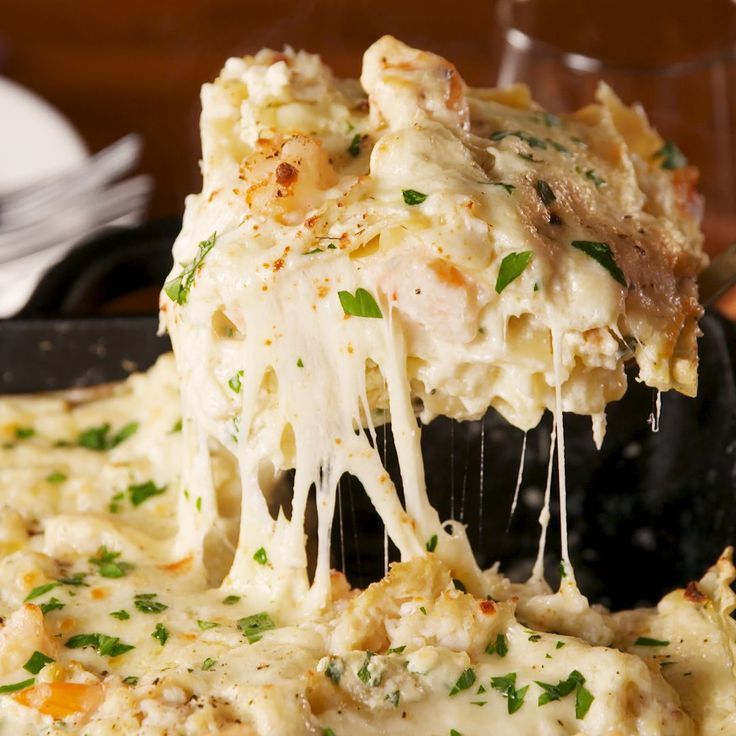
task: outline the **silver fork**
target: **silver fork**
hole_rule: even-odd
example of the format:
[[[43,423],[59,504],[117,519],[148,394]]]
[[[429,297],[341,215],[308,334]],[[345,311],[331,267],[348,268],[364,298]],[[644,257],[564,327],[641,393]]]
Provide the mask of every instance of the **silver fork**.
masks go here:
[[[0,195],[0,235],[12,231],[22,229],[66,208],[81,195],[104,186],[131,169],[139,159],[141,148],[140,136],[130,134],[97,153],[73,169],[52,176],[44,180],[30,184]]]
[[[105,189],[97,189],[80,194],[63,209],[58,209],[41,220],[11,231],[0,231],[0,265],[18,260],[52,247],[58,243],[80,239],[96,233],[127,215],[139,213],[145,208],[152,188],[151,177],[141,175],[113,185]]]

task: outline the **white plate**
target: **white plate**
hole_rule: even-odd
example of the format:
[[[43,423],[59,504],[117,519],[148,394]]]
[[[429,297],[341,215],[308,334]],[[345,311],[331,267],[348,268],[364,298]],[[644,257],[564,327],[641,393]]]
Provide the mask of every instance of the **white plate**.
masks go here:
[[[77,165],[88,156],[87,148],[78,134],[67,120],[49,104],[33,93],[10,80],[0,77],[0,179],[0,192],[26,184]],[[63,257],[75,243],[66,242],[28,258],[6,264],[0,268],[0,317],[10,316],[24,305],[38,281],[46,270]]]
[[[0,77],[0,182],[0,192],[22,185],[73,166],[83,160],[88,154],[86,147],[79,135],[65,118],[49,104],[33,93],[10,80]]]

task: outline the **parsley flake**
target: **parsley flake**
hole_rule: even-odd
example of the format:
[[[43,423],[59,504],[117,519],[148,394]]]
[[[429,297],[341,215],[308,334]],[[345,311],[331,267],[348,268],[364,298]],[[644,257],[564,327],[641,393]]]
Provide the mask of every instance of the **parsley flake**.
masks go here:
[[[500,187],[505,190],[507,194],[511,195],[515,189],[515,185],[510,184],[501,182],[491,182],[491,185]]]
[[[92,427],[85,430],[80,433],[77,440],[77,444],[88,449],[100,452],[113,449],[137,432],[139,426],[138,422],[134,421],[124,425],[114,436],[109,436],[110,428],[110,423],[105,423],[98,427]]]
[[[127,489],[131,503],[136,507],[140,505],[150,498],[164,493],[167,486],[157,487],[153,481],[150,480],[144,483],[131,485]]]
[[[558,682],[557,684],[552,684],[539,681],[535,681],[538,686],[543,690],[538,699],[538,706],[542,706],[554,701],[559,700],[570,694],[585,683],[585,678],[578,670],[573,670],[567,678]]]
[[[274,622],[266,612],[262,612],[246,617],[242,618],[237,621],[237,625],[251,644],[255,643],[261,639],[263,632],[274,629],[276,627]]]
[[[471,668],[465,669],[449,692],[450,697],[457,695],[461,691],[468,689],[476,682],[476,672]]]
[[[237,394],[241,392],[242,385],[241,380],[244,374],[244,370],[240,370],[228,380],[228,385],[233,392]]]
[[[547,207],[556,201],[556,197],[550,185],[545,181],[540,179],[535,182],[535,189],[542,203]]]
[[[240,596],[234,595],[229,595],[223,599],[222,603],[225,605],[234,605],[240,601]]]
[[[41,652],[36,650],[23,666],[24,669],[32,674],[36,675],[44,668],[46,664],[54,662],[55,660]]]
[[[43,595],[58,586],[59,582],[52,582],[40,585],[31,590],[24,600],[24,602],[28,602],[33,600]]]
[[[134,597],[134,606],[140,611],[147,614],[155,614],[160,613],[167,609],[169,606],[156,600],[157,593],[148,593],[146,594],[136,594]]]
[[[124,684],[132,686],[136,686],[138,684],[139,678],[136,676],[127,676],[122,680],[123,684]]]
[[[97,567],[100,575],[107,578],[120,578],[125,576],[134,566],[130,563],[116,560],[122,553],[110,551],[103,545],[97,551],[94,557],[90,558],[89,562]]]
[[[268,558],[267,553],[264,547],[260,547],[253,555],[253,559],[259,564],[264,566],[268,564]]]
[[[361,151],[361,144],[362,136],[357,132],[353,137],[349,146],[348,145],[347,151],[352,157],[356,158],[360,155]]]
[[[18,439],[23,439],[32,437],[36,434],[36,430],[32,427],[17,427],[15,431],[15,437]]]
[[[66,481],[67,477],[63,472],[59,471],[54,471],[48,475],[45,480],[49,483],[56,484],[62,483]]]
[[[155,639],[163,646],[165,645],[169,637],[169,632],[167,628],[161,623],[157,623],[155,628],[151,635]]]
[[[413,189],[402,190],[403,201],[408,205],[412,206],[417,205],[423,203],[426,199],[428,195]]]
[[[583,252],[596,261],[611,274],[614,279],[624,287],[628,286],[625,275],[616,262],[609,245],[603,242],[574,240],[571,245],[575,248]]]
[[[507,710],[509,714],[514,714],[523,706],[524,698],[529,688],[529,684],[519,689],[516,688],[516,673],[510,673],[504,676],[496,677],[491,678],[491,686],[507,698]]]
[[[196,275],[203,265],[205,257],[214,246],[218,235],[214,232],[208,239],[199,243],[197,255],[191,263],[183,268],[179,275],[166,282],[164,286],[164,291],[171,300],[180,305],[186,304],[191,289],[194,284]]]
[[[214,628],[219,626],[220,624],[216,622],[209,621],[197,619],[197,624],[200,630],[206,630]]]
[[[591,169],[585,170],[585,177],[594,183],[596,187],[599,187],[607,182],[602,178],[596,174],[595,170]]]
[[[337,292],[344,314],[370,318],[382,318],[382,313],[380,308],[374,297],[366,290],[362,288],[358,288],[354,295],[347,291],[342,290]]]
[[[687,166],[688,162],[685,156],[673,141],[667,140],[652,156],[653,159],[662,158],[660,165],[662,169],[673,170]]]
[[[634,642],[634,646],[641,646],[652,647],[667,646],[671,643],[666,640],[660,640],[655,638],[645,637],[640,637]]]
[[[134,646],[126,644],[120,641],[119,637],[115,637],[99,633],[92,633],[90,634],[80,634],[72,637],[65,643],[65,647],[73,649],[90,647],[97,650],[97,653],[101,656],[105,656],[116,657],[134,649]]]
[[[130,619],[130,614],[126,610],[120,609],[121,610],[114,611],[110,613],[110,616],[119,620],[126,620]]]
[[[502,293],[506,287],[523,273],[533,258],[533,251],[522,251],[520,252],[512,252],[504,257],[499,268],[495,288],[498,294]]]
[[[382,680],[382,673],[372,677],[369,667],[371,659],[375,656],[375,653],[368,651],[366,655],[365,659],[361,667],[357,672],[357,676],[363,683],[372,687],[376,687],[380,685]]]
[[[66,605],[55,597],[51,597],[48,602],[44,603],[39,606],[42,613],[44,615],[51,611],[56,610],[62,610]]]
[[[575,715],[577,719],[583,719],[587,713],[592,703],[595,698],[584,686],[580,685],[576,691]]]
[[[498,634],[494,642],[488,644],[485,651],[488,654],[496,654],[500,657],[505,657],[508,652],[508,638],[503,634]]]
[[[427,542],[425,546],[428,552],[433,552],[437,549],[438,538],[436,534],[433,534]]]
[[[15,683],[10,684],[2,686],[0,686],[0,694],[10,693],[25,689],[33,685],[35,681],[35,678],[29,678],[29,679]]]
[[[324,672],[327,677],[336,685],[340,682],[344,669],[343,661],[337,657],[330,657]]]
[[[212,658],[207,657],[203,662],[201,666],[201,670],[206,671],[210,671],[215,665],[217,661]]]

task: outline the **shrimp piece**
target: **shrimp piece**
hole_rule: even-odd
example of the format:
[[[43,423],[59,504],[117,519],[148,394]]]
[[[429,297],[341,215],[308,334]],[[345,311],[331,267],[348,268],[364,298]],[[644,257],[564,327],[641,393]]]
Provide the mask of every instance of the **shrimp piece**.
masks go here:
[[[372,121],[377,127],[384,123],[392,130],[408,127],[425,117],[447,125],[469,130],[470,126],[469,106],[465,94],[466,86],[454,65],[442,57],[425,51],[414,49],[387,35],[380,39],[367,49],[364,56],[361,83],[369,95]]]
[[[0,631],[0,674],[4,675],[20,668],[30,658],[34,651],[40,651],[50,657],[57,650],[57,645],[45,629],[43,615],[38,605],[26,603],[9,617],[7,623]]]
[[[277,219],[282,224],[293,225],[302,222],[308,212],[320,206],[324,199],[323,192],[336,184],[338,177],[320,140],[305,135],[296,135],[283,140],[258,140],[255,152],[243,161],[240,168],[240,178],[250,185],[245,194],[246,202],[254,213]]]

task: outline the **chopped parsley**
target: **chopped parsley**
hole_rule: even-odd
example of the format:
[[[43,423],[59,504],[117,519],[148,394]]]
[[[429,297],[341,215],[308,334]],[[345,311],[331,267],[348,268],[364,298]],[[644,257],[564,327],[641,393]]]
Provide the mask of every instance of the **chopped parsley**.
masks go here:
[[[200,630],[206,630],[214,628],[219,626],[220,624],[216,622],[209,621],[198,619],[197,624]]]
[[[335,732],[330,728],[328,727],[324,729],[323,730],[323,736],[336,736]]]
[[[515,189],[515,185],[510,184],[501,182],[491,182],[492,185],[504,188],[507,194],[511,195]]]
[[[336,686],[340,682],[344,668],[342,660],[337,657],[330,657],[327,665],[325,669],[325,676],[328,677]]]
[[[505,657],[508,652],[508,642],[507,637],[503,634],[497,634],[495,641],[488,644],[485,650],[486,654],[496,654],[500,657]]]
[[[585,177],[594,183],[596,187],[599,187],[607,182],[602,178],[596,174],[595,170],[591,169],[585,170]]]
[[[255,643],[261,639],[263,632],[274,629],[276,627],[274,622],[266,612],[262,612],[246,617],[242,618],[237,621],[237,625],[251,644]]]
[[[382,313],[380,308],[374,297],[366,290],[362,288],[358,288],[354,295],[347,291],[342,290],[337,292],[344,314],[370,318],[382,318]]]
[[[428,552],[433,552],[437,549],[438,538],[436,534],[433,534],[427,542],[425,546]]]
[[[106,451],[114,448],[130,437],[135,434],[139,427],[138,421],[133,421],[122,427],[117,433],[112,436],[109,435],[110,429],[110,423],[105,423],[98,427],[92,427],[85,430],[79,434],[77,441],[78,445],[94,451]]]
[[[18,439],[23,439],[32,437],[36,435],[36,430],[32,427],[17,427],[15,431],[15,437]]]
[[[43,595],[58,586],[59,582],[50,582],[38,586],[31,590],[27,596],[25,597],[24,602],[28,602],[33,600]]]
[[[304,366],[304,364],[301,357],[299,357],[296,364],[298,366],[296,367],[303,368]]]
[[[155,614],[160,613],[167,609],[167,605],[155,599],[157,595],[156,593],[148,593],[146,594],[136,594],[134,597],[134,606],[140,611],[147,614]]]
[[[360,155],[361,151],[361,142],[362,136],[357,132],[353,137],[350,144],[347,149],[347,151],[352,157],[356,158]]]
[[[564,561],[560,561],[559,566],[559,573],[561,578],[566,578],[567,576],[566,566]]]
[[[542,203],[548,207],[557,199],[551,187],[546,181],[540,179],[535,182],[535,189]]]
[[[47,476],[45,480],[50,483],[55,484],[63,483],[67,480],[67,476],[63,472],[59,471],[53,471]]]
[[[134,646],[126,644],[120,641],[119,637],[115,637],[99,633],[92,633],[88,634],[81,634],[71,637],[65,644],[66,647],[71,649],[92,647],[101,656],[105,656],[116,657],[134,649]]]
[[[199,243],[197,255],[191,263],[183,268],[179,275],[166,282],[164,286],[164,290],[171,300],[180,305],[186,304],[191,289],[194,284],[196,275],[203,265],[205,257],[214,246],[218,235],[214,232],[208,239]]]
[[[450,732],[450,736],[463,736],[463,734],[455,729],[451,727]]]
[[[244,370],[240,370],[228,380],[228,385],[233,392],[237,394],[241,392],[242,385],[241,380],[244,374]]]
[[[555,649],[560,649],[564,647],[565,646],[565,642],[557,640],[559,641],[556,642]]]
[[[634,642],[634,646],[657,647],[663,646],[667,646],[671,643],[666,640],[661,640],[653,638],[647,637],[640,637]]]
[[[398,707],[400,700],[400,690],[395,691],[385,695],[385,700],[391,703],[394,707]]]
[[[420,606],[418,610],[424,615],[427,615],[427,611],[425,607],[426,606]]]
[[[595,697],[581,684],[576,691],[575,715],[577,719],[583,719],[587,713]]]
[[[395,647],[387,649],[387,654],[399,654],[403,653],[406,648],[406,644],[401,646]]]
[[[516,686],[516,673],[513,672],[503,676],[491,678],[491,686],[507,698],[507,709],[509,714],[515,714],[523,705],[524,699],[530,685],[517,689]]]
[[[570,244],[575,248],[583,252],[596,261],[611,274],[614,279],[624,287],[628,286],[625,275],[616,262],[609,245],[603,242],[575,240]]]
[[[157,487],[153,481],[149,480],[144,483],[130,485],[127,490],[132,504],[137,507],[151,497],[163,494],[167,486]]]
[[[234,595],[228,595],[223,599],[222,603],[225,605],[234,605],[240,601],[240,596]]]
[[[127,676],[122,680],[123,684],[124,684],[132,686],[136,686],[138,684],[139,678],[136,676]]]
[[[541,116],[544,123],[547,127],[561,127],[561,119],[557,116],[551,113],[545,111],[541,112]]]
[[[522,251],[520,252],[513,252],[505,256],[502,261],[498,273],[495,288],[498,294],[502,293],[507,286],[522,274],[533,258],[533,251]]]
[[[413,189],[406,189],[402,191],[403,200],[406,204],[412,206],[417,205],[423,203],[426,199],[428,195]]]
[[[97,567],[100,575],[107,578],[120,578],[125,576],[129,571],[133,569],[133,564],[122,561],[117,561],[122,553],[110,551],[103,545],[97,551],[94,557],[90,558],[89,562]]]
[[[85,580],[88,573],[82,572],[78,572],[65,577],[57,579],[57,582],[63,585],[75,586],[76,587],[82,586],[89,587]]]
[[[357,676],[363,683],[372,687],[376,687],[380,685],[382,680],[382,673],[372,677],[369,667],[371,659],[375,656],[375,653],[368,651],[361,667],[357,672]]]
[[[46,664],[54,662],[55,660],[41,652],[36,650],[22,667],[30,673],[36,675],[44,668]]]
[[[559,700],[573,692],[578,686],[582,686],[585,682],[585,678],[578,670],[573,670],[565,680],[561,680],[556,684],[552,684],[539,681],[535,681],[538,686],[543,690],[538,699],[538,705],[542,706],[554,701]]]
[[[167,641],[169,637],[169,632],[167,628],[161,623],[157,623],[155,628],[151,635],[155,639],[163,646]]]
[[[476,682],[476,672],[471,668],[465,669],[449,692],[449,696],[451,697],[456,695],[462,691],[469,689]]]
[[[268,558],[267,553],[264,547],[261,547],[254,553],[253,558],[258,564],[263,565],[268,565]]]
[[[533,155],[522,152],[519,152],[517,155],[524,160],[531,162],[537,163],[541,163],[543,161],[540,159],[534,159]]]
[[[111,612],[110,615],[118,620],[126,620],[130,619],[130,615],[125,609],[121,609],[116,611]]]
[[[688,162],[687,159],[674,142],[668,139],[654,154],[652,158],[656,159],[661,158],[660,166],[664,169],[669,170],[673,170],[687,166]]]
[[[202,506],[202,497],[200,496],[199,495],[195,501],[195,507],[198,512],[201,512]]]
[[[51,611],[56,610],[62,610],[66,605],[55,597],[51,597],[49,601],[40,605],[40,609],[43,615],[44,615]]]
[[[171,429],[169,433],[172,434],[177,433],[182,431],[182,426],[183,422],[182,418],[179,418],[174,424]]]
[[[546,142],[556,150],[561,153],[570,155],[570,149],[565,146],[550,138],[546,138]]]
[[[215,665],[217,661],[212,658],[207,657],[203,662],[201,666],[201,670],[206,671],[210,671]]]
[[[540,641],[541,640],[541,636],[542,635],[533,633],[528,637],[528,641],[535,643]]]
[[[25,689],[33,685],[35,681],[35,678],[30,678],[19,682],[6,685],[0,687],[0,694],[10,693]]]

